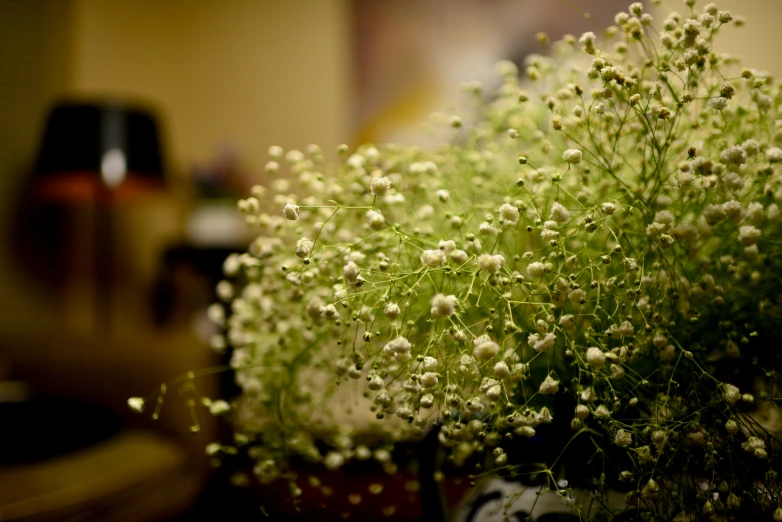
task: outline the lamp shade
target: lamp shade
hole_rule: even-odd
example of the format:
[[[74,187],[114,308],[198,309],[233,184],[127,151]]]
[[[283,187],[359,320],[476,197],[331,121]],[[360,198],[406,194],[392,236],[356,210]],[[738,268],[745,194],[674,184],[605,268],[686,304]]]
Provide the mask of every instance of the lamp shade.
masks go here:
[[[49,113],[34,170],[35,194],[46,199],[73,201],[83,200],[92,201],[107,193],[114,199],[135,195],[152,190],[159,190],[164,184],[164,172],[159,130],[155,116],[151,111],[118,103],[102,102],[89,103],[79,102],[65,102],[54,106]]]

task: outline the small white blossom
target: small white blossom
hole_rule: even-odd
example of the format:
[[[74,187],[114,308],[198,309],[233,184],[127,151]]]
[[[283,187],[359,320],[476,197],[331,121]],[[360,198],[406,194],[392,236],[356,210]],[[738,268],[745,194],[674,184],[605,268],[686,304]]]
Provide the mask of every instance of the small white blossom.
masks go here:
[[[531,277],[536,278],[542,277],[545,273],[545,265],[540,262],[533,262],[528,265],[527,270],[528,273]]]
[[[209,410],[212,415],[217,416],[221,416],[226,414],[230,411],[231,407],[229,403],[224,400],[214,400],[209,405]]]
[[[441,319],[449,317],[455,313],[458,300],[455,295],[450,295],[446,296],[442,293],[438,293],[432,298],[431,305],[431,314],[434,319]]]
[[[492,341],[488,336],[484,335],[477,338],[473,341],[474,347],[473,353],[479,360],[489,360],[495,357],[499,352],[500,347],[497,343]]]
[[[766,157],[769,162],[773,163],[782,162],[782,149],[775,147],[770,147],[766,152]]]
[[[434,396],[431,394],[427,394],[422,396],[419,403],[422,408],[429,409],[433,407],[434,403]]]
[[[612,414],[611,413],[605,406],[601,404],[595,410],[593,414],[594,416],[598,418],[603,418],[608,417]]]
[[[366,218],[369,225],[371,229],[376,230],[382,230],[386,224],[384,216],[378,211],[374,210],[368,210],[366,213]]]
[[[400,315],[401,311],[399,306],[395,303],[390,303],[385,306],[384,311],[384,315],[390,319],[396,319]]]
[[[441,240],[438,244],[438,248],[445,253],[448,254],[452,253],[456,248],[456,243],[452,240]]]
[[[498,212],[502,220],[507,224],[516,224],[519,219],[519,211],[515,206],[505,203],[499,207]]]
[[[595,54],[595,49],[594,44],[596,40],[596,36],[592,31],[583,33],[579,39],[579,43],[581,44],[584,51],[589,54]]]
[[[438,361],[436,358],[429,356],[425,356],[423,362],[423,368],[430,371],[436,369],[438,365]]]
[[[424,388],[431,388],[435,387],[438,383],[438,377],[436,373],[432,372],[425,372],[421,377],[421,383]]]
[[[438,268],[443,266],[446,262],[446,258],[445,253],[438,249],[433,250],[426,250],[422,253],[421,258],[421,262],[426,265],[432,268]]]
[[[588,364],[596,368],[603,368],[605,364],[606,357],[604,352],[600,348],[594,347],[589,347],[586,352],[586,360]]]
[[[766,443],[761,439],[754,436],[750,436],[746,442],[742,443],[742,448],[747,452],[752,453],[758,458],[767,458]]]
[[[741,395],[738,387],[731,384],[724,385],[724,391],[723,398],[728,404],[733,405],[740,399]]]
[[[493,372],[495,376],[501,379],[509,376],[511,372],[506,362],[505,361],[501,361],[496,363],[493,369]]]
[[[499,271],[505,263],[505,257],[501,254],[481,254],[477,260],[478,269],[491,273],[495,273]]]
[[[314,242],[307,238],[302,238],[297,242],[296,247],[296,253],[297,257],[302,258],[308,257],[311,253],[314,246]]]
[[[575,411],[575,415],[578,419],[582,421],[586,419],[589,415],[589,410],[587,406],[582,404],[580,404],[576,406]]]
[[[289,202],[284,206],[283,211],[285,218],[289,220],[297,220],[299,217],[299,206]]]
[[[412,346],[408,339],[404,337],[400,336],[386,344],[386,348],[395,353],[409,353]]]
[[[607,215],[611,215],[615,213],[616,209],[616,205],[614,203],[606,202],[608,203],[603,203],[601,206],[601,211],[605,214]]]
[[[632,442],[632,435],[628,432],[623,429],[619,429],[616,434],[614,441],[617,445],[621,447],[625,447],[629,446]]]
[[[343,268],[343,274],[346,281],[351,284],[355,284],[357,282],[360,272],[358,265],[354,261],[349,261]]]
[[[564,314],[560,319],[559,323],[563,328],[568,329],[572,329],[575,325],[575,320],[573,315],[571,314]]]
[[[548,351],[553,348],[554,344],[556,338],[554,333],[549,332],[541,337],[539,333],[529,335],[527,340],[529,345],[538,352],[544,352]]]
[[[325,467],[330,470],[334,470],[339,468],[343,465],[345,461],[344,457],[341,453],[334,451],[330,451],[324,458],[323,462]]]
[[[551,209],[551,218],[560,223],[567,221],[570,217],[570,213],[564,206],[557,202],[554,202]]]
[[[564,151],[562,158],[566,162],[572,164],[579,164],[582,159],[582,151],[577,149],[568,149]]]
[[[145,403],[144,399],[140,397],[132,397],[127,400],[127,403],[131,410],[137,413],[142,413],[144,409]]]
[[[381,196],[385,195],[392,186],[392,182],[390,178],[383,176],[385,177],[373,178],[370,183],[370,189],[372,193],[377,196]]]
[[[385,385],[383,378],[382,378],[377,375],[373,375],[370,379],[367,385],[368,389],[373,391],[377,391],[382,389]]]
[[[745,149],[740,145],[736,145],[726,148],[728,149],[723,150],[720,157],[722,162],[731,165],[740,165],[746,163],[747,159],[747,153]]]
[[[541,384],[539,388],[539,392],[544,395],[549,394],[554,394],[559,391],[559,387],[560,381],[553,379],[549,374]]]
[[[751,225],[747,225],[739,227],[739,241],[742,246],[748,247],[756,244],[757,241],[761,235],[761,231],[755,227]]]
[[[502,387],[499,385],[490,386],[486,392],[486,396],[492,401],[498,401],[502,396]]]
[[[458,249],[453,251],[450,255],[451,258],[456,264],[461,265],[465,263],[468,260],[469,256],[464,250]]]

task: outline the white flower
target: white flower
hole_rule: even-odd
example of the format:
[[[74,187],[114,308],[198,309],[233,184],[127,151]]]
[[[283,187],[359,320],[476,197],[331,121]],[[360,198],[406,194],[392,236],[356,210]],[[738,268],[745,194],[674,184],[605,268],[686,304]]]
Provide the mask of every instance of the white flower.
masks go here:
[[[478,359],[487,360],[494,358],[499,352],[499,345],[493,341],[486,335],[482,335],[473,341],[474,347],[473,353]]]
[[[285,217],[289,220],[297,220],[299,217],[299,206],[289,202],[284,206],[283,211]]]
[[[707,106],[718,111],[721,111],[727,108],[728,102],[727,98],[719,97],[712,97],[707,102]]]
[[[438,361],[436,358],[429,356],[425,356],[423,362],[423,368],[426,370],[432,370],[436,369],[438,365]]]
[[[408,339],[401,336],[387,343],[385,347],[391,351],[398,354],[401,353],[409,353],[412,346]]]
[[[231,407],[229,403],[224,400],[215,400],[209,404],[209,410],[211,414],[215,416],[219,416],[224,415],[230,411]]]
[[[446,296],[442,293],[438,293],[432,298],[431,305],[431,314],[434,319],[443,319],[452,316],[455,312],[458,301],[455,295],[450,295]]]
[[[551,332],[548,332],[541,338],[539,334],[532,334],[528,336],[528,344],[534,349],[538,352],[545,352],[550,350],[554,346],[555,338],[555,334]]]
[[[420,400],[420,406],[423,408],[428,409],[433,407],[434,403],[434,396],[431,394],[427,394],[423,396],[422,396]]]
[[[127,403],[131,410],[137,413],[142,413],[144,409],[145,403],[144,399],[140,397],[132,397],[127,400]]]
[[[667,210],[663,210],[655,213],[654,220],[655,222],[660,223],[665,225],[669,225],[673,223],[674,218],[673,214]]]
[[[765,448],[766,444],[763,440],[754,436],[750,436],[746,442],[742,443],[742,449],[750,453],[753,453],[756,457],[761,458],[767,458],[767,452]]]
[[[436,194],[439,200],[444,203],[445,202],[450,198],[450,192],[444,189],[440,189],[436,191]]]
[[[595,410],[593,414],[594,416],[598,418],[603,418],[608,417],[612,414],[611,413],[605,406],[601,404]]]
[[[723,398],[728,404],[733,405],[740,399],[741,395],[739,388],[731,384],[726,384],[724,387],[724,391]]]
[[[746,225],[739,228],[739,241],[741,245],[747,247],[755,244],[761,235],[761,231],[755,227],[751,225]]]
[[[400,315],[401,311],[399,306],[395,303],[390,303],[385,306],[384,311],[384,315],[390,319],[394,319]]]
[[[324,458],[324,464],[326,468],[330,470],[334,470],[342,466],[345,461],[344,457],[341,453],[334,451],[330,451]]]
[[[355,284],[357,282],[360,270],[357,264],[353,261],[349,261],[343,268],[343,273],[345,280],[351,284]]]
[[[510,369],[505,361],[501,361],[496,363],[493,369],[493,372],[495,376],[501,379],[506,377],[510,375]]]
[[[725,185],[731,190],[736,191],[740,191],[744,186],[744,181],[742,177],[735,172],[729,171],[722,175],[722,180]]]
[[[770,163],[782,162],[782,149],[775,147],[770,147],[766,152],[766,157]]]
[[[456,249],[450,254],[451,258],[456,264],[461,265],[465,263],[470,256],[465,251],[460,249]]]
[[[382,230],[386,224],[384,216],[379,212],[375,210],[368,210],[366,213],[366,218],[369,225],[371,229],[376,230]]]
[[[625,447],[629,446],[632,442],[632,435],[623,429],[619,429],[615,436],[614,442],[621,447]]]
[[[733,200],[723,202],[722,207],[727,217],[735,222],[739,221],[742,216],[742,208],[740,202]]]
[[[594,44],[596,40],[596,36],[592,31],[583,33],[581,37],[579,38],[579,42],[586,53],[591,54],[595,54],[595,49]]]
[[[519,211],[515,206],[505,203],[499,207],[498,212],[502,220],[507,224],[516,224],[519,219]]]
[[[377,196],[381,196],[385,195],[392,186],[392,182],[390,178],[383,176],[385,177],[373,178],[370,183],[370,189],[372,193]]]
[[[551,218],[560,223],[567,221],[570,217],[570,213],[564,206],[557,202],[554,202],[551,209]]]
[[[539,390],[541,394],[554,394],[558,392],[560,382],[552,378],[549,374],[540,385]]]
[[[432,372],[425,372],[421,377],[421,383],[424,388],[431,388],[435,387],[438,383],[438,377],[436,373]]]
[[[445,253],[438,249],[433,250],[426,250],[422,253],[421,258],[421,262],[426,265],[432,268],[438,268],[443,266],[446,262],[446,257]]]
[[[565,162],[572,164],[579,164],[582,159],[582,151],[577,149],[566,149],[563,154],[562,157]]]
[[[501,386],[497,384],[497,385],[490,386],[486,392],[486,396],[492,401],[498,401],[502,396],[502,390]]]
[[[540,262],[533,262],[528,265],[527,270],[528,273],[531,277],[536,278],[542,277],[545,273],[545,265]]]
[[[604,367],[606,357],[604,353],[600,348],[594,347],[589,347],[586,352],[586,360],[588,364],[596,368],[600,368]]]
[[[571,291],[568,295],[569,300],[574,304],[584,304],[586,300],[586,293],[583,289],[578,289]]]
[[[296,253],[297,257],[301,258],[305,258],[309,256],[314,246],[314,242],[307,238],[302,238],[297,242],[296,247]]]
[[[372,376],[367,385],[368,389],[373,391],[377,391],[382,389],[385,386],[384,379],[377,375]]]
[[[438,248],[445,253],[448,254],[452,253],[456,248],[456,243],[452,240],[441,240],[438,244]]]
[[[516,429],[515,432],[518,435],[526,438],[530,438],[534,436],[536,432],[534,428],[530,426],[521,426]]]
[[[575,415],[578,419],[582,421],[586,419],[587,418],[589,414],[589,410],[587,406],[582,404],[580,404],[576,406],[575,411]]]
[[[734,145],[722,151],[720,158],[722,162],[731,165],[738,165],[746,163],[747,159],[747,153],[745,149],[740,145]]]
[[[572,329],[575,325],[575,320],[573,315],[571,314],[566,314],[561,317],[559,323],[563,328],[568,329]]]
[[[505,263],[505,257],[501,254],[482,254],[478,257],[477,262],[479,270],[483,270],[491,273],[495,273],[500,270]]]
[[[601,206],[601,211],[605,214],[607,215],[611,215],[615,213],[616,209],[616,205],[614,203],[606,202],[608,203],[603,203]]]

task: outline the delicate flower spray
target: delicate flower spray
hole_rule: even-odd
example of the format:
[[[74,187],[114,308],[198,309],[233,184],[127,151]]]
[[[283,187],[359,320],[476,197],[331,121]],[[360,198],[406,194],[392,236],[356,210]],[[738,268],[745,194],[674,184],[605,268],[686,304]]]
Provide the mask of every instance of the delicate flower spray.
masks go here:
[[[559,491],[557,479],[568,470],[567,448],[581,444],[590,498],[571,502],[584,518],[609,517],[618,510],[604,501],[609,489],[626,491],[625,506],[647,520],[696,520],[705,515],[748,521],[771,514],[781,520],[779,413],[782,327],[782,149],[781,92],[771,77],[711,48],[721,30],[742,21],[711,4],[699,9],[688,0],[682,14],[672,13],[659,24],[635,2],[600,36],[589,33],[551,45],[551,57],[530,55],[521,81],[513,63],[500,63],[501,87],[491,94],[470,84],[478,109],[443,122],[452,144],[434,149],[363,145],[353,152],[341,145],[342,162],[326,164],[317,146],[303,152],[269,149],[279,179],[240,205],[259,234],[247,253],[226,259],[221,312],[213,314],[226,331],[213,345],[232,347],[232,365],[243,392],[230,406],[237,437],[231,451],[249,447],[258,479],[291,478],[290,458],[299,457],[335,468],[352,459],[376,458],[393,472],[387,451],[393,443],[419,437],[436,426],[439,439],[458,465],[485,455],[497,472],[512,476],[530,467],[549,479],[543,487]],[[541,434],[552,443],[552,454],[520,455],[512,449]]]

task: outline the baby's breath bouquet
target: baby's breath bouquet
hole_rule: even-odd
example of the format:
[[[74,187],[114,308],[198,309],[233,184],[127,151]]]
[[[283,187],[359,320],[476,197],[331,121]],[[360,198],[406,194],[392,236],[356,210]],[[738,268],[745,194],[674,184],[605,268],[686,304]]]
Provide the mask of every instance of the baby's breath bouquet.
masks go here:
[[[215,345],[232,347],[232,366],[243,393],[230,404],[236,444],[211,446],[214,455],[247,447],[261,481],[290,476],[292,459],[317,461],[334,470],[350,460],[377,459],[393,472],[388,448],[433,430],[455,465],[487,458],[496,473],[512,476],[532,470],[549,478],[542,487],[556,491],[566,449],[580,444],[580,473],[591,494],[571,507],[586,519],[610,518],[619,510],[630,510],[647,520],[756,520],[770,516],[782,521],[778,410],[782,332],[782,197],[780,89],[771,77],[711,48],[724,26],[741,21],[712,4],[697,10],[688,0],[683,14],[672,13],[659,25],[635,2],[599,37],[590,32],[552,44],[550,56],[528,56],[522,80],[512,62],[498,64],[501,86],[490,94],[474,83],[465,84],[466,111],[440,120],[449,144],[434,148],[364,145],[352,151],[340,146],[341,162],[325,163],[319,147],[287,151],[272,146],[267,171],[279,177],[239,205],[259,234],[247,253],[229,257],[211,316],[226,329]],[[544,433],[552,451],[533,454],[513,450]],[[620,509],[605,501],[610,488],[627,492]]]

